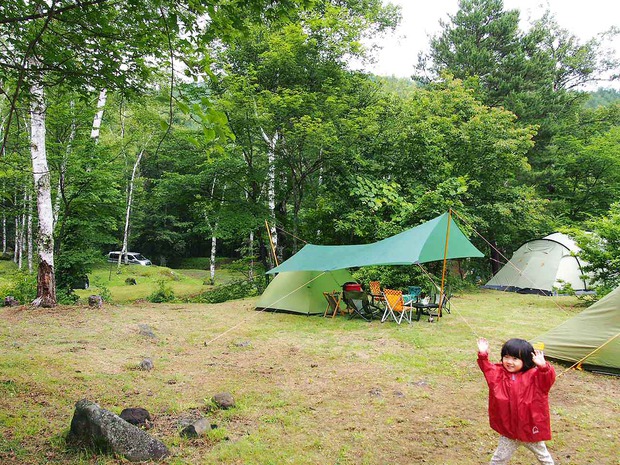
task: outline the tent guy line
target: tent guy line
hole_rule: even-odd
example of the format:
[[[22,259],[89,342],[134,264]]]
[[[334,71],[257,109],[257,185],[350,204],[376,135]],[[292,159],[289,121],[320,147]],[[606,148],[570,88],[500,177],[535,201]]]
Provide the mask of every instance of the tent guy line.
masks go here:
[[[207,346],[235,329],[263,312],[270,307],[265,307],[265,308],[242,320],[235,325],[209,340],[204,342],[204,346]],[[301,285],[287,294],[275,301],[270,305],[274,305],[300,289],[306,286],[327,272],[322,272],[307,282]]]
[[[620,332],[613,336],[601,345],[597,347],[592,351],[582,358],[569,367],[559,374],[556,378],[558,378],[563,375],[567,372],[575,368],[581,370],[581,366],[585,360],[586,360],[608,344],[620,336]]]
[[[451,306],[453,310],[457,310],[456,314],[463,320],[470,330],[474,336],[476,340],[480,337],[479,336],[475,329],[463,315],[453,302]],[[439,291],[440,287],[433,278],[433,276],[420,264],[418,264],[419,267],[435,287]],[[441,319],[437,320],[440,321]]]

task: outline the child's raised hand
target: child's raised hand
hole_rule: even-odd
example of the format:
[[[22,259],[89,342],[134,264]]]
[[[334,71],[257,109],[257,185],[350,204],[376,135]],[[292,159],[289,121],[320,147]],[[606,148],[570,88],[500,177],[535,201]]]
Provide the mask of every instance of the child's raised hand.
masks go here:
[[[479,338],[477,341],[478,349],[479,353],[488,353],[489,348],[489,344],[487,340],[484,338]]]
[[[546,365],[546,361],[542,350],[534,350],[534,352],[532,355],[532,359],[535,365],[539,367],[543,367]]]

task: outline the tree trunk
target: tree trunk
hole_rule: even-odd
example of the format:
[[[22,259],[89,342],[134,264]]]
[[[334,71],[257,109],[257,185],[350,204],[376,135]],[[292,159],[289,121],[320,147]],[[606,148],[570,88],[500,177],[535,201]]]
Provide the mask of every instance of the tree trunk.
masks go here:
[[[250,260],[248,272],[248,280],[251,282],[255,281],[254,280],[254,254],[253,250],[254,242],[254,232],[250,230],[248,249]]]
[[[268,182],[267,191],[270,220],[270,234],[274,250],[278,251],[278,237],[276,227],[276,206],[275,183],[275,160],[276,162],[275,151],[279,137],[279,133],[276,131],[271,139],[261,127],[261,134],[268,147]],[[277,266],[275,262],[273,266]]]
[[[211,244],[210,267],[210,281],[211,285],[215,285],[215,271],[216,255],[216,251],[217,239],[215,233],[217,227],[217,223],[216,223],[211,240]]]
[[[14,218],[15,227],[14,236],[13,262],[16,263],[18,262],[19,244],[19,217],[17,214]],[[14,198],[14,205],[17,206],[17,197],[15,193]]]
[[[22,270],[23,266],[24,253],[26,250],[26,233],[28,209],[28,195],[27,188],[28,187],[24,186],[24,192],[22,210],[20,225],[19,244],[18,269]]]
[[[2,253],[5,254],[7,250],[7,236],[6,215],[4,207],[4,199],[3,199],[2,220],[2,235],[3,239],[2,244]]]
[[[31,120],[31,152],[34,183],[36,191],[38,218],[38,233],[37,242],[39,262],[37,281],[37,298],[31,303],[37,307],[52,307],[56,305],[56,299],[54,261],[53,214],[51,195],[50,174],[47,161],[45,139],[46,135],[45,120],[44,90],[41,81],[36,81],[31,88],[32,99],[30,112]]]
[[[27,229],[27,240],[28,256],[27,254],[28,262],[28,266],[29,274],[33,274],[33,226],[32,228],[33,216],[32,193],[29,192],[28,196]]]
[[[97,111],[94,119],[92,128],[91,133],[91,138],[95,143],[98,143],[99,136],[102,119],[107,96],[106,93],[106,89],[102,89],[99,95],[97,106]]]
[[[133,168],[129,186],[127,204],[125,225],[122,249],[119,256],[118,267],[120,271],[121,260],[123,256],[125,259],[125,264],[127,264],[128,241],[130,226],[130,217],[133,200],[133,193],[135,180],[140,163],[142,157],[145,149],[142,149],[139,153]]]

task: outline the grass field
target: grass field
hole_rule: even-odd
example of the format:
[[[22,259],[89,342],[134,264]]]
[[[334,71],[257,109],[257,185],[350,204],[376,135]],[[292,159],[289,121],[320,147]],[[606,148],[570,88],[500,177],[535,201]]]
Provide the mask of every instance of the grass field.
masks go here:
[[[64,441],[76,402],[85,397],[116,413],[127,407],[145,407],[155,418],[150,434],[162,440],[172,452],[165,464],[408,464],[463,465],[488,463],[498,437],[488,426],[486,410],[487,387],[475,363],[476,336],[488,337],[495,360],[502,342],[511,337],[533,338],[580,311],[572,297],[555,299],[487,291],[454,296],[452,313],[435,323],[397,324],[255,312],[252,299],[210,305],[190,304],[159,304],[107,305],[97,310],[82,306],[49,309],[1,308],[0,314],[0,464],[119,464],[123,459],[70,449]],[[559,465],[619,465],[620,400],[618,378],[578,371],[565,371],[565,366],[553,363],[559,375],[550,397],[554,438],[548,446]],[[196,440],[179,437],[179,421],[202,414],[219,428]],[[238,406],[228,411],[210,411],[210,397],[223,390],[232,393]],[[155,369],[146,373],[135,368],[145,356],[153,359]],[[510,463],[531,465],[533,458],[521,450]],[[140,335],[140,324],[149,324],[157,338]]]
[[[208,269],[200,268],[190,268],[174,269],[156,266],[122,265],[119,272],[115,263],[102,263],[94,266],[93,270],[89,275],[90,285],[89,289],[76,289],[75,292],[82,302],[87,302],[88,295],[97,294],[104,294],[108,292],[112,302],[116,304],[128,303],[133,301],[146,299],[163,284],[167,287],[171,288],[177,298],[181,299],[185,297],[202,293],[211,290],[214,286],[209,284],[210,273]],[[3,260],[0,264],[0,297],[5,298],[1,290],[11,283],[12,274],[17,270],[17,266],[11,261]],[[242,275],[231,272],[224,266],[216,270],[216,285],[224,284],[235,278],[239,279]],[[135,280],[136,285],[129,285],[125,282],[128,278]],[[188,264],[204,265],[204,259],[200,264],[197,260]]]
[[[91,288],[82,290],[74,290],[81,299],[86,299],[90,294],[109,291],[113,302],[118,303],[125,303],[139,299],[145,299],[157,289],[161,281],[167,286],[173,289],[176,296],[180,297],[203,292],[212,287],[204,284],[208,277],[208,270],[173,270],[169,268],[156,266],[122,265],[119,274],[115,263],[106,263],[95,267],[89,276]],[[135,279],[136,285],[125,284],[127,279]]]

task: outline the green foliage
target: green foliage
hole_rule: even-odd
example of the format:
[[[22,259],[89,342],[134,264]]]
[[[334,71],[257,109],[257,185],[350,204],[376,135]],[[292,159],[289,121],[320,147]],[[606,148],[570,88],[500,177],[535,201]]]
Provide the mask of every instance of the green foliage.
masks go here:
[[[94,293],[102,297],[103,301],[108,303],[112,303],[113,301],[110,289],[106,286],[102,279],[98,278],[97,279],[93,279],[91,289],[91,294]]]
[[[171,287],[167,285],[166,280],[158,280],[158,289],[146,298],[147,300],[154,303],[160,303],[171,302],[175,300],[175,294]]]
[[[580,257],[589,264],[585,267],[586,271],[593,273],[595,283],[600,294],[604,295],[620,285],[620,203],[614,203],[605,216],[586,222],[586,231],[573,229],[569,231],[573,236],[581,249]]]
[[[620,99],[620,93],[617,89],[607,88],[600,88],[593,92],[589,92],[589,99],[584,103],[584,107],[592,109],[602,106],[607,106],[613,104],[617,104]]]
[[[37,279],[36,274],[29,274],[28,272],[18,270],[16,271],[4,273],[3,280],[6,284],[0,286],[0,296],[3,299],[8,296],[12,296],[22,304],[26,304],[31,302],[36,298],[37,292]]]
[[[74,293],[72,289],[62,288],[57,288],[56,293],[57,303],[64,305],[68,305],[75,304],[79,300],[79,296]]]
[[[219,303],[231,300],[244,298],[258,295],[259,293],[255,282],[251,282],[246,280],[235,280],[223,285],[215,287],[214,289],[196,296],[187,299],[188,302],[203,303]]]

